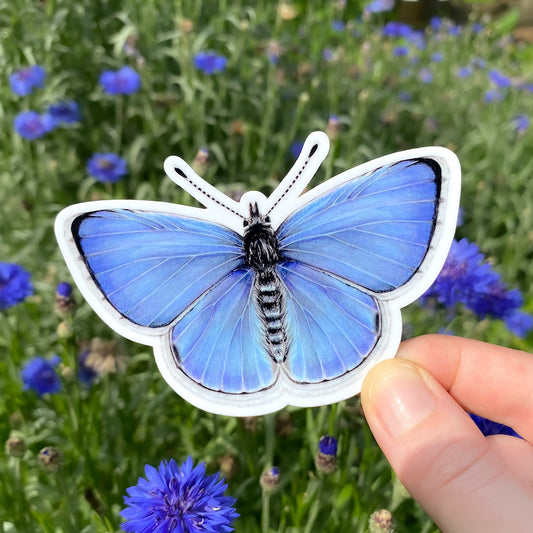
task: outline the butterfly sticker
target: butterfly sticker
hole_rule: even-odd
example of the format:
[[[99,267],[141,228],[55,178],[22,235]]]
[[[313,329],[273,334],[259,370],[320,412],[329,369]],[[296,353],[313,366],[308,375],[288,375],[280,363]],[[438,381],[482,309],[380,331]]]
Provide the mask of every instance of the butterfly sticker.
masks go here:
[[[453,152],[441,147],[420,148],[389,155],[343,172],[307,192],[303,192],[327,154],[330,142],[323,132],[314,132],[308,137],[294,166],[268,198],[258,191],[247,192],[238,203],[200,178],[184,160],[172,155],[163,163],[167,175],[206,208],[198,208],[159,202],[128,200],[97,201],[73,205],[60,212],[54,224],[58,243],[78,288],[99,316],[118,333],[134,341],[153,346],[158,369],[172,388],[193,405],[214,413],[235,416],[261,415],[291,405],[306,407],[330,404],[358,394],[367,371],[379,361],[394,356],[401,338],[401,308],[414,301],[430,286],[444,264],[455,230],[460,194],[460,164]]]

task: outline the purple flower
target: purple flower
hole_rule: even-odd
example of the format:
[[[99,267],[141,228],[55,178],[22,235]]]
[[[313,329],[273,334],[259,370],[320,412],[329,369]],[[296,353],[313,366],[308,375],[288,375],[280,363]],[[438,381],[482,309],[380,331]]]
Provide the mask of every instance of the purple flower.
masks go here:
[[[494,90],[489,90],[485,92],[484,98],[484,102],[489,103],[502,101],[505,97],[504,93],[496,89],[492,89]]]
[[[441,17],[440,17],[435,16],[430,19],[430,25],[432,29],[432,30],[437,31],[443,26],[443,21]]]
[[[32,389],[40,396],[47,393],[54,393],[61,390],[61,382],[59,377],[56,372],[55,368],[60,362],[59,356],[55,356],[49,361],[41,357],[35,357],[28,362],[21,371],[21,375],[24,385],[24,390]]]
[[[65,123],[71,123],[78,122],[81,118],[78,104],[74,101],[65,101],[50,105],[48,109],[48,113],[52,118],[56,124]]]
[[[483,29],[484,28],[483,24],[479,23],[480,22],[476,22],[472,24],[471,29],[473,33],[480,33]]]
[[[522,295],[518,289],[509,290],[502,281],[500,276],[485,259],[477,246],[466,239],[459,241],[454,240],[445,263],[439,275],[433,284],[424,295],[423,300],[433,297],[449,309],[453,309],[456,304],[461,303],[482,319],[488,316],[505,320],[511,331],[521,333],[527,328],[527,320],[521,315],[517,315],[519,309],[523,303]]]
[[[412,100],[412,96],[409,92],[405,91],[399,91],[398,94],[398,99],[403,102],[409,102]]]
[[[503,424],[495,422],[480,416],[474,414],[470,414],[470,416],[484,436],[499,435],[497,434],[512,436],[519,438],[523,438],[515,432],[512,428]]]
[[[29,296],[33,295],[33,287],[30,280],[31,274],[19,265],[14,263],[10,263],[0,262],[0,311],[7,309],[23,301]]]
[[[332,23],[332,29],[336,32],[341,32],[345,29],[345,25],[343,21],[339,20],[334,20]]]
[[[369,4],[364,7],[364,13],[370,14],[371,13],[378,13],[391,11],[394,7],[394,0],[372,0]]]
[[[418,76],[421,82],[426,84],[430,83],[433,79],[433,75],[431,71],[430,70],[426,68],[422,68],[419,72]]]
[[[91,176],[95,177],[99,181],[104,182],[115,183],[128,173],[126,160],[113,153],[95,153],[89,160],[87,163],[87,170]]]
[[[514,128],[517,133],[524,133],[528,130],[530,119],[526,116],[528,115],[521,114],[521,115],[514,116],[512,120]]]
[[[464,67],[460,67],[457,71],[457,76],[461,78],[465,78],[470,76],[473,72],[472,68],[468,66],[462,66]]]
[[[409,53],[409,48],[405,46],[398,46],[393,49],[393,55],[394,55],[398,57],[404,57],[408,55]]]
[[[19,70],[10,75],[10,87],[14,93],[20,96],[24,96],[32,93],[35,88],[42,88],[46,77],[46,73],[43,67],[39,65],[35,65]]]
[[[290,148],[290,152],[294,158],[295,159],[297,159],[300,154],[301,151],[304,143],[298,140],[291,143]]]
[[[407,24],[401,22],[389,21],[383,28],[383,35],[387,37],[392,37],[396,38],[403,37],[408,37],[413,31],[411,27]]]
[[[221,55],[218,55],[213,52],[200,52],[194,56],[194,64],[197,69],[203,71],[205,74],[210,75],[215,73],[224,71],[227,63],[227,58]]]
[[[328,435],[320,437],[319,446],[319,451],[324,454],[331,456],[336,456],[338,444],[336,438]]]
[[[21,137],[29,140],[33,140],[41,137],[53,129],[55,124],[53,119],[50,114],[46,113],[41,115],[33,111],[24,111],[15,116],[13,124],[16,131]]]
[[[162,461],[157,469],[150,465],[145,466],[146,479],[141,477],[136,485],[127,489],[128,496],[123,497],[127,507],[119,513],[127,520],[121,527],[124,531],[137,533],[152,531],[159,533],[171,533],[201,531],[207,533],[224,533],[233,531],[232,522],[238,515],[232,506],[236,500],[229,496],[224,496],[224,492],[227,487],[217,473],[206,477],[204,462],[193,468],[193,459],[189,457],[180,467],[174,460]]]
[[[138,91],[141,86],[141,79],[137,72],[132,68],[128,66],[125,66],[116,71],[106,70],[100,75],[99,82],[105,92],[111,95],[124,94],[131,94]]]
[[[444,58],[444,54],[440,52],[436,52],[431,55],[431,60],[434,62],[442,62]]]
[[[495,69],[491,69],[488,74],[490,80],[496,87],[501,88],[507,88],[511,86],[511,79]]]
[[[523,338],[533,329],[533,317],[527,313],[517,310],[515,310],[509,314],[509,316],[504,319],[507,329],[517,336]]]

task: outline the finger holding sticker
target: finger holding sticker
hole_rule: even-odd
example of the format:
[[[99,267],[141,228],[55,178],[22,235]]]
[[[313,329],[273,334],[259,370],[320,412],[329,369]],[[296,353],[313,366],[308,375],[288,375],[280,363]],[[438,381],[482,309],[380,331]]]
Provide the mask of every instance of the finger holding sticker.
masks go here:
[[[169,384],[193,405],[218,414],[248,416],[276,411],[287,405],[316,406],[343,400],[359,392],[364,376],[375,363],[394,356],[401,337],[401,310],[427,290],[443,265],[453,237],[460,195],[460,165],[454,154],[445,148],[431,147],[396,153],[349,170],[302,194],[328,152],[329,142],[325,134],[317,131],[309,136],[296,163],[269,198],[258,192],[248,192],[237,203],[200,178],[183,160],[173,155],[164,162],[167,175],[207,208],[203,209],[159,202],[120,200],[83,203],[66,208],[57,216],[55,228],[58,242],[74,278],[89,304],[114,330],[132,340],[153,346],[158,368]]]

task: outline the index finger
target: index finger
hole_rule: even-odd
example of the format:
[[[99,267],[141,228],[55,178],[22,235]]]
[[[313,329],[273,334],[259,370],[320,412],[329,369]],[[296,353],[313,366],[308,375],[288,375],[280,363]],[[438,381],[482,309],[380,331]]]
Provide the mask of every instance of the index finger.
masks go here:
[[[533,442],[533,355],[528,353],[469,339],[445,335],[427,335],[403,342],[400,346],[397,356],[420,365],[432,374],[457,402],[468,411],[509,426],[529,442]]]

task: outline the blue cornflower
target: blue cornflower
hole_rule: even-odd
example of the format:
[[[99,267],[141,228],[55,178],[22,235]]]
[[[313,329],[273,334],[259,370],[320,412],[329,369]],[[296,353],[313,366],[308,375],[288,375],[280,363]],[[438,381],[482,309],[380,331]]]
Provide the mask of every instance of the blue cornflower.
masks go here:
[[[527,130],[529,126],[530,121],[527,115],[521,114],[521,115],[514,116],[512,120],[514,127],[515,131],[518,133],[525,133]]]
[[[444,54],[441,52],[436,52],[431,55],[431,60],[434,62],[442,62],[444,58]]]
[[[409,48],[406,46],[398,46],[394,48],[393,49],[393,55],[397,56],[398,57],[404,57],[408,55],[409,53]]]
[[[115,183],[128,173],[127,164],[126,160],[113,153],[95,153],[89,160],[87,163],[87,170],[91,176],[95,177],[99,181],[104,182]]]
[[[304,143],[301,141],[297,140],[290,144],[290,152],[295,159],[297,159],[300,154]]]
[[[398,93],[398,99],[403,102],[410,102],[412,99],[412,94],[406,91],[400,90]]]
[[[332,61],[334,57],[334,55],[333,51],[330,47],[326,47],[323,51],[322,54],[322,58],[326,61]]]
[[[497,102],[501,101],[505,98],[505,94],[497,89],[492,89],[494,90],[489,90],[485,92],[484,99],[485,102],[488,103]]]
[[[433,79],[433,75],[431,71],[430,70],[426,68],[422,68],[419,72],[418,76],[421,82],[426,84],[430,83]]]
[[[364,7],[364,13],[370,14],[371,13],[378,13],[391,11],[394,7],[395,0],[372,0],[369,4]]]
[[[415,45],[419,50],[424,50],[426,47],[425,34],[421,31],[411,31],[411,33],[410,34],[406,36],[406,40],[411,43]]]
[[[33,287],[30,280],[31,274],[19,265],[14,263],[10,263],[0,262],[0,311],[4,310],[17,304],[23,301],[29,296],[33,295]]]
[[[448,31],[449,35],[456,36],[460,34],[462,30],[461,26],[453,24],[450,24],[447,29],[448,29]]]
[[[507,88],[511,86],[511,79],[495,69],[491,69],[488,73],[489,79],[496,87],[501,88]]]
[[[206,476],[204,462],[193,468],[193,459],[190,457],[179,467],[175,460],[162,461],[157,469],[150,465],[145,466],[146,479],[141,477],[136,485],[128,488],[124,500],[127,507],[119,513],[128,520],[120,526],[125,532],[183,533],[198,531],[209,533],[223,533],[233,531],[232,522],[239,515],[232,506],[236,500],[232,497],[223,495],[226,486],[217,474]]]
[[[470,76],[473,72],[473,70],[471,67],[467,66],[462,66],[464,67],[460,67],[457,71],[457,76],[461,78],[465,78]]]
[[[197,69],[202,71],[206,74],[210,75],[215,73],[224,71],[227,63],[227,58],[221,55],[217,55],[216,53],[212,52],[200,52],[194,56],[194,64]]]
[[[519,309],[523,304],[523,297],[518,289],[509,290],[505,285],[500,276],[485,259],[477,246],[466,239],[459,241],[454,240],[445,263],[439,275],[433,284],[424,295],[423,299],[434,297],[447,308],[453,309],[456,304],[461,303],[482,319],[489,316],[505,320],[511,331],[522,336],[529,331],[527,327],[529,323],[522,315],[517,315]]]
[[[43,67],[39,65],[34,65],[23,69],[19,70],[10,75],[9,79],[11,88],[14,93],[20,96],[24,96],[32,93],[35,88],[42,88],[46,77],[46,73]]]
[[[495,422],[480,416],[474,414],[470,414],[470,416],[484,436],[499,435],[497,434],[513,436],[519,438],[523,438],[515,432],[512,428],[503,424]]]
[[[430,25],[432,29],[432,30],[437,31],[443,26],[443,21],[441,17],[440,17],[435,16],[430,19]]]
[[[480,33],[483,29],[484,27],[482,23],[476,22],[471,25],[471,29],[473,33]]]
[[[128,66],[125,66],[116,71],[106,70],[100,75],[99,82],[102,86],[105,92],[112,95],[123,94],[131,94],[138,91],[141,86],[141,80],[139,74],[132,68]]]
[[[48,109],[48,113],[52,118],[56,124],[65,123],[69,124],[71,123],[78,122],[81,118],[78,104],[74,101],[63,101],[55,104],[51,104]]]
[[[22,137],[29,140],[33,140],[43,136],[54,128],[55,122],[49,113],[40,114],[34,111],[25,111],[16,115],[13,122],[16,132]]]
[[[319,443],[319,451],[325,455],[336,456],[338,444],[336,438],[328,435],[325,435],[320,438]]]
[[[526,336],[533,328],[533,317],[527,313],[517,310],[513,310],[504,320],[508,330],[517,336],[522,338]]]
[[[407,37],[413,32],[412,28],[408,24],[400,22],[395,21],[391,21],[384,25],[383,30],[383,35],[387,37]]]
[[[345,29],[345,25],[343,21],[339,20],[334,20],[332,23],[332,29],[337,32],[341,32]]]
[[[21,376],[24,384],[24,390],[32,389],[40,396],[47,393],[54,393],[61,390],[61,381],[55,369],[60,362],[59,356],[55,356],[49,361],[41,357],[34,357],[25,365],[21,372]]]
[[[447,308],[453,308],[458,302],[468,305],[473,294],[479,287],[484,287],[485,279],[491,272],[491,265],[483,263],[484,257],[478,246],[464,238],[459,241],[453,241],[443,268],[433,284],[423,297],[434,297]]]

